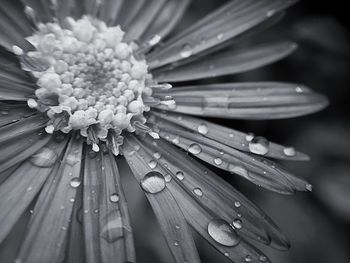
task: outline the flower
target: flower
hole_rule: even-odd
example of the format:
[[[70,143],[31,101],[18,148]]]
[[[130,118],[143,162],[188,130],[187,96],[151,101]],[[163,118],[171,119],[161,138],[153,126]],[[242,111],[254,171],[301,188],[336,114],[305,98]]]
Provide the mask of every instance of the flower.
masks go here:
[[[316,112],[326,106],[327,100],[304,86],[289,83],[257,82],[185,85],[180,82],[210,78],[244,72],[263,66],[283,58],[295,50],[296,45],[287,41],[261,44],[246,48],[229,49],[229,45],[277,21],[284,10],[296,1],[284,0],[244,0],[231,1],[175,36],[167,37],[183,16],[190,0],[124,1],[80,1],[69,0],[55,1],[23,0],[23,5],[7,0],[1,9],[1,51],[0,98],[1,102],[0,137],[1,148],[0,223],[0,243],[4,241],[20,218],[27,218],[27,210],[32,214],[18,251],[16,262],[60,262],[64,260],[78,262],[135,262],[135,256],[131,226],[117,165],[122,157],[126,160],[153,208],[176,262],[200,262],[189,227],[194,229],[219,251],[233,262],[268,262],[267,257],[248,243],[250,238],[280,250],[289,248],[289,242],[272,220],[239,192],[195,159],[200,159],[218,168],[239,175],[260,186],[282,194],[311,190],[311,184],[289,173],[269,159],[306,160],[307,156],[290,147],[283,147],[262,137],[235,131],[199,117],[211,117],[254,120],[288,118]]]

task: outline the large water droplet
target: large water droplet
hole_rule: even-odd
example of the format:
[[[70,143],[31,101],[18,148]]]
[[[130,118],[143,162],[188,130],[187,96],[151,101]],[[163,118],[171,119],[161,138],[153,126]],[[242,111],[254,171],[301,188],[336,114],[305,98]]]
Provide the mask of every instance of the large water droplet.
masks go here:
[[[269,142],[266,138],[257,136],[259,137],[254,137],[249,143],[249,148],[251,152],[260,155],[264,155],[268,153],[269,149]]]
[[[53,166],[56,162],[58,158],[58,156],[56,153],[56,152],[49,148],[45,147],[44,147],[36,153],[30,158],[31,163],[39,167],[43,167],[44,168]]]
[[[238,201],[234,201],[236,202],[234,204],[236,208],[239,208],[241,205],[242,204]]]
[[[240,238],[232,227],[225,221],[221,219],[213,219],[208,225],[208,229],[207,229],[210,236],[217,242],[222,245],[227,246],[235,246],[239,244],[240,240]]]
[[[194,191],[194,194],[200,197],[203,196],[203,193],[201,189],[199,188],[194,188],[193,193]]]
[[[70,184],[71,187],[75,188],[79,187],[81,183],[80,178],[76,177],[75,177],[71,179]]]
[[[101,234],[101,235],[107,242],[112,243],[116,241],[124,236],[124,228],[121,216],[119,211],[115,210],[113,210],[106,218],[106,224],[102,227]]]
[[[180,52],[180,56],[183,58],[187,58],[191,56],[193,52],[192,47],[188,44],[186,45],[184,45],[182,51]]]
[[[292,147],[287,147],[283,149],[283,153],[287,156],[291,157],[296,155],[296,152],[294,148]]]
[[[199,125],[197,129],[199,133],[204,135],[208,133],[208,129],[207,125],[203,123],[204,124]]]
[[[199,152],[200,154],[202,150],[200,146],[201,145],[199,145],[195,143],[193,143],[193,145],[192,143],[188,149],[189,152],[195,155],[199,154]]]
[[[77,154],[69,154],[65,159],[66,163],[71,166],[73,166],[80,161],[80,156]]]
[[[178,171],[176,174],[177,177],[181,182],[184,178],[184,173],[182,171]]]
[[[165,184],[166,184],[164,176],[161,173],[157,172],[150,172],[146,174],[141,181],[141,186],[144,191],[148,193],[155,194],[160,192],[165,188]]]
[[[243,225],[242,226],[242,221],[239,219],[234,219],[232,223],[233,227],[236,229],[241,229]]]
[[[119,200],[119,195],[115,193],[110,196],[110,201],[113,203],[117,203]]]

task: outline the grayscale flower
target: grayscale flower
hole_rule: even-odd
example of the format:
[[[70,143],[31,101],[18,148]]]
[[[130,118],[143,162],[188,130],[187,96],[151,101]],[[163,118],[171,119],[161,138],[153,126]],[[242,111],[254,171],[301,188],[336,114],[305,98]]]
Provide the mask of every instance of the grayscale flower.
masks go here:
[[[149,201],[155,213],[175,261],[193,263],[200,261],[189,226],[195,230],[215,248],[233,262],[268,262],[267,257],[249,243],[251,239],[281,250],[289,248],[289,242],[269,217],[229,184],[201,164],[197,159],[242,177],[264,188],[283,194],[311,190],[311,186],[303,179],[289,173],[269,159],[300,161],[309,157],[289,147],[284,147],[261,137],[243,133],[208,121],[200,117],[255,120],[289,118],[316,112],[327,105],[327,99],[304,86],[290,83],[260,82],[202,84],[195,82],[185,86],[184,82],[240,73],[258,68],[284,58],[295,50],[296,45],[287,41],[260,44],[232,50],[230,46],[277,22],[294,0],[242,0],[228,1],[225,5],[174,35],[169,35],[181,19],[191,0],[62,0],[58,1],[28,0],[17,1],[3,0],[0,9],[0,63],[0,144],[0,242],[4,241],[20,218],[27,217],[27,229],[21,237],[16,262],[135,262],[135,255],[131,227],[118,169],[120,159],[125,158]]]

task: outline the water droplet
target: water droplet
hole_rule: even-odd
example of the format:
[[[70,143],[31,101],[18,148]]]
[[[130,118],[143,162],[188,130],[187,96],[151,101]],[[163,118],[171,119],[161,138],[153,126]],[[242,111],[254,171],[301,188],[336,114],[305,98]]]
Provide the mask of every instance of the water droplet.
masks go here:
[[[25,190],[28,192],[32,191],[34,189],[32,188],[34,187],[30,186]]]
[[[234,219],[232,224],[235,229],[241,229],[243,225],[242,226],[242,221],[239,219]]]
[[[174,246],[179,246],[179,245],[178,241],[175,241],[174,244]]]
[[[165,178],[165,182],[168,183],[172,180],[172,178],[170,174],[167,174],[163,177]]]
[[[69,202],[70,201],[72,203],[76,202],[75,201],[75,199],[74,198],[70,198]]]
[[[80,178],[76,177],[75,177],[71,179],[70,184],[71,187],[75,188],[79,187],[81,183]]]
[[[103,227],[101,233],[101,235],[107,242],[112,243],[116,241],[124,236],[124,227],[121,216],[119,211],[115,210],[114,210],[105,218],[106,223]]]
[[[181,182],[184,178],[184,173],[182,171],[178,171],[176,174],[177,177]]]
[[[230,254],[228,252],[224,252],[224,256],[229,257]]]
[[[271,17],[275,15],[277,11],[274,9],[271,10],[267,12],[267,17]]]
[[[157,172],[150,172],[146,174],[141,181],[141,186],[144,191],[148,193],[155,194],[161,192],[165,187],[165,179],[163,175],[161,173]]]
[[[213,219],[208,225],[208,234],[217,242],[222,245],[227,246],[235,246],[239,244],[240,240],[240,238],[232,227],[225,221],[221,219]]]
[[[218,157],[219,158],[216,158],[214,159],[214,163],[217,165],[221,165],[223,163],[222,159]]]
[[[248,141],[249,142],[253,140],[254,138],[254,134],[252,133],[248,133],[250,134],[247,134],[245,138],[247,142]]]
[[[312,192],[313,188],[314,187],[310,184],[306,184],[305,188],[306,186],[306,190],[307,190],[311,192]]]
[[[185,44],[180,54],[181,57],[183,58],[187,58],[191,56],[193,52],[192,48],[191,46],[187,44],[186,46]]]
[[[175,144],[179,144],[180,142],[179,136],[177,136],[171,141]]]
[[[266,262],[267,261],[267,257],[263,255],[262,254],[259,258],[260,261],[262,262]]]
[[[269,142],[266,138],[257,136],[259,137],[254,137],[249,143],[249,148],[251,152],[260,155],[264,155],[268,153],[269,149]]]
[[[249,255],[248,254],[245,258],[245,262],[251,262],[252,261],[252,257]]]
[[[287,147],[283,149],[283,153],[287,156],[290,156],[291,157],[296,155],[296,152],[294,148],[292,147]]]
[[[177,225],[176,224],[175,229],[179,230],[177,229],[180,229],[180,227],[181,226]]]
[[[224,36],[224,35],[225,34],[221,33],[217,35],[217,39],[220,40],[222,40]]]
[[[204,135],[208,133],[208,129],[207,125],[203,123],[204,124],[199,125],[197,129],[199,133]]]
[[[232,134],[231,132],[229,135],[230,138],[233,138],[234,136],[233,132]]]
[[[200,197],[203,196],[203,193],[201,189],[199,188],[195,188],[193,191],[195,194],[196,195]]]
[[[53,166],[56,162],[58,158],[58,156],[56,153],[56,152],[49,148],[45,147],[44,147],[36,153],[30,158],[31,163],[39,167],[45,168]]]
[[[153,169],[157,166],[157,162],[155,160],[151,160],[151,162],[150,160],[148,164],[151,169]]]
[[[80,161],[80,156],[76,154],[69,154],[66,158],[65,160],[68,165],[73,166]]]
[[[200,154],[202,150],[200,146],[201,145],[199,145],[195,143],[193,143],[193,145],[192,143],[188,149],[189,152],[195,155],[199,154],[199,152]]]
[[[160,153],[156,152],[153,154],[153,155],[156,160],[157,158],[157,160],[161,158],[161,157]]]
[[[296,92],[298,93],[302,93],[303,91],[304,90],[300,87],[298,85],[295,89]]]
[[[110,201],[113,203],[117,203],[119,200],[119,195],[115,193],[110,196]]]
[[[242,204],[238,201],[234,201],[236,202],[234,204],[236,208],[239,208],[241,205]]]

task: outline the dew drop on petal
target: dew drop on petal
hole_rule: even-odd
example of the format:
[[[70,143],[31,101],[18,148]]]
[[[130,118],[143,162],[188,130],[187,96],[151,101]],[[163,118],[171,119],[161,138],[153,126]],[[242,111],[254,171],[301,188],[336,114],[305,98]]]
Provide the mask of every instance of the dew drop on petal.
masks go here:
[[[259,258],[259,261],[262,262],[266,262],[267,261],[267,257],[263,255],[262,254]]]
[[[313,188],[314,187],[310,184],[308,184],[304,187],[306,187],[306,191],[307,190],[310,192],[312,192]]]
[[[157,158],[157,160],[161,158],[161,155],[157,152],[156,151],[153,155],[156,160]]]
[[[182,171],[178,171],[176,174],[177,177],[181,182],[184,178],[184,173]]]
[[[166,184],[164,176],[161,173],[153,171],[148,173],[143,177],[143,178],[140,183],[143,190],[148,193],[155,194],[160,192],[165,189],[165,184]]]
[[[73,166],[80,161],[80,156],[76,154],[69,154],[65,159],[66,163],[71,166]]]
[[[245,262],[252,262],[252,257],[249,255],[248,254],[245,258]]]
[[[80,178],[76,177],[75,177],[71,179],[70,184],[71,187],[75,188],[79,187],[81,183]]]
[[[254,136],[254,134],[252,133],[248,133],[250,134],[247,134],[245,138],[247,142],[248,141],[249,142],[253,140]]]
[[[170,174],[167,174],[163,177],[165,178],[165,182],[168,183],[172,180],[172,178]]]
[[[224,252],[224,256],[229,257],[231,255],[227,252]]]
[[[241,229],[243,225],[242,226],[242,221],[239,219],[234,219],[232,224],[235,229]]]
[[[200,153],[201,153],[202,149],[201,149],[200,145],[199,145],[195,143],[193,143],[193,145],[192,143],[188,149],[188,153],[189,152],[192,154],[196,155]]]
[[[56,153],[56,152],[49,148],[45,147],[44,147],[36,153],[30,158],[31,163],[35,165],[36,166],[44,168],[51,167],[55,164],[58,158],[58,156]]]
[[[204,124],[199,125],[197,129],[199,133],[204,135],[208,133],[208,129],[207,125],[203,123]]]
[[[106,224],[102,227],[101,234],[101,235],[107,242],[112,243],[116,241],[124,236],[124,228],[122,220],[122,218],[119,211],[113,210],[105,219]]]
[[[221,165],[223,162],[221,158],[218,157],[214,159],[214,163],[217,165]]]
[[[234,204],[236,208],[239,208],[241,205],[242,204],[238,201],[234,201],[236,202]]]
[[[183,58],[187,58],[191,56],[193,52],[191,45],[187,44],[185,45],[184,45],[180,53],[180,56]]]
[[[110,201],[113,203],[117,203],[119,200],[119,195],[115,193],[111,195],[110,196]]]
[[[249,150],[253,153],[260,155],[264,155],[268,153],[269,149],[269,142],[266,138],[258,136],[259,137],[254,137],[249,143]]]
[[[222,245],[227,246],[234,246],[238,245],[240,241],[240,237],[239,236],[231,226],[225,221],[221,219],[215,219],[211,221],[210,221],[208,225],[208,234],[217,242]]]
[[[296,152],[294,148],[292,147],[287,147],[283,149],[283,151],[284,155],[289,156],[291,157],[296,155]]]
[[[194,194],[200,197],[203,196],[203,193],[201,189],[199,188],[194,188],[193,193],[194,191]]]
[[[151,162],[150,160],[148,164],[151,169],[153,169],[157,166],[157,162],[155,160],[151,160]]]

